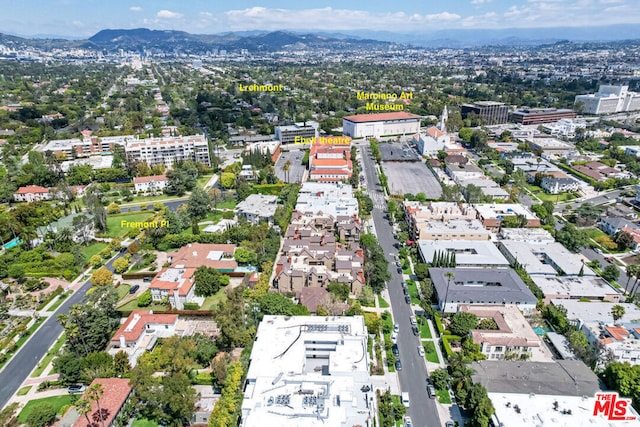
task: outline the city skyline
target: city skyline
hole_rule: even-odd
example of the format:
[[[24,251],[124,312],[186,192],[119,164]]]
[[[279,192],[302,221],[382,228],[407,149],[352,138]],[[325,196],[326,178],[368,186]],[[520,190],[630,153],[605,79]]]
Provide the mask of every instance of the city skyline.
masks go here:
[[[274,30],[339,31],[369,30],[404,33],[413,32],[417,33],[437,30],[568,27],[600,26],[618,24],[640,24],[640,9],[633,5],[633,0],[464,0],[453,2],[424,2],[405,0],[382,4],[363,1],[337,2],[310,0],[301,8],[298,3],[291,0],[273,0],[261,5],[245,0],[234,2],[233,6],[197,0],[181,3],[171,0],[114,0],[110,2],[101,2],[94,0],[62,0],[42,1],[26,0],[4,8],[0,23],[0,32],[24,36],[61,36],[75,38],[88,37],[105,28],[119,29],[146,28],[161,30],[176,30],[199,34],[211,34],[231,31]]]

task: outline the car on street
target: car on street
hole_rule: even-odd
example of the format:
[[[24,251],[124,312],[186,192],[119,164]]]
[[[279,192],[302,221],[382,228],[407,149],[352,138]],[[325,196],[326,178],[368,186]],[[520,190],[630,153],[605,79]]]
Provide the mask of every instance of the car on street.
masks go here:
[[[73,394],[78,393],[82,393],[86,390],[86,386],[81,384],[73,384],[68,387],[68,393]]]
[[[401,263],[398,261],[395,262],[396,266],[396,267],[400,268],[401,267]]]
[[[402,268],[398,267],[397,270],[398,274],[402,274],[403,272]]]
[[[395,364],[395,368],[397,371],[401,371],[402,369],[402,364],[400,360],[398,360],[400,359],[396,360]]]
[[[436,397],[436,391],[434,386],[432,385],[428,385],[427,387],[427,391],[430,398],[432,398],[432,399]]]
[[[403,287],[403,292],[405,296],[408,296],[408,289],[405,287]]]
[[[395,355],[393,356],[399,357],[399,349],[396,343],[392,347],[392,353]]]
[[[399,326],[398,324],[394,324],[393,331],[394,332],[398,333],[399,331]]]
[[[391,340],[393,344],[394,342],[394,345],[397,341],[397,337],[399,335],[395,332],[394,331],[391,335]]]
[[[424,357],[425,355],[424,347],[421,345],[420,344],[417,348],[418,352],[421,357]]]
[[[140,286],[136,284],[137,285],[134,285],[130,288],[129,293],[130,294],[134,294],[140,287]]]
[[[412,325],[416,325],[417,324],[417,320],[415,316],[413,315],[411,316],[410,317],[410,322]]]
[[[404,427],[413,427],[412,420],[410,416],[405,416],[404,419]]]
[[[410,296],[406,295],[405,297],[405,301],[407,304],[411,304],[411,300]]]
[[[445,427],[454,427],[455,425],[453,421],[448,421],[445,423]]]
[[[416,337],[417,336],[419,335],[419,330],[417,326],[413,326],[412,329],[412,331]]]

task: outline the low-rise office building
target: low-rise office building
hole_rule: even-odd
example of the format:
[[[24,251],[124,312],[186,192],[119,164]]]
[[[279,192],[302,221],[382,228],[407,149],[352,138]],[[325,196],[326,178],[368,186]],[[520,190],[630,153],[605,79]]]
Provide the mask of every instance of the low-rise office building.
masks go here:
[[[492,101],[479,101],[472,104],[462,104],[460,108],[461,114],[463,119],[468,118],[471,114],[483,120],[484,124],[491,125],[506,123],[508,121],[509,107],[503,103]]]
[[[377,403],[369,371],[367,344],[368,335],[362,316],[344,317],[268,316],[260,322],[251,354],[251,360],[245,384],[242,405],[241,427],[311,427],[334,426],[340,427],[369,426],[377,413]]]
[[[570,109],[542,108],[531,108],[529,109],[521,109],[510,113],[510,121],[524,125],[536,125],[556,122],[561,119],[571,119],[576,117],[576,112]]]

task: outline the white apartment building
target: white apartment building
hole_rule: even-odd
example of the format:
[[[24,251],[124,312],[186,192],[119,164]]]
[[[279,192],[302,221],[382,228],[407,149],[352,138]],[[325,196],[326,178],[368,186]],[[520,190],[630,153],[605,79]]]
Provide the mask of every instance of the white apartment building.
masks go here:
[[[581,103],[585,106],[583,112],[587,114],[603,114],[639,110],[640,108],[640,93],[632,92],[628,91],[628,86],[622,85],[601,85],[595,94],[578,95],[575,99],[575,103]]]
[[[126,155],[131,159],[137,161],[145,162],[150,166],[162,164],[170,168],[178,161],[190,160],[210,166],[209,148],[208,143],[204,135],[192,135],[194,136],[174,137],[168,137],[141,139],[127,142],[125,149]]]

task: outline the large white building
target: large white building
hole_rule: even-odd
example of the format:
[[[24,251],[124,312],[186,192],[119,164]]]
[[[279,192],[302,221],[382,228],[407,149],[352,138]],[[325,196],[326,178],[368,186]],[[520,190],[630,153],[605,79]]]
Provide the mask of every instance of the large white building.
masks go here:
[[[628,86],[608,85],[601,85],[595,94],[578,95],[575,99],[575,104],[582,103],[584,107],[583,112],[589,114],[602,114],[638,110],[640,109],[640,93],[632,92],[628,91]]]
[[[317,213],[321,212],[335,217],[344,215],[351,217],[358,214],[358,204],[357,200],[353,195],[353,190],[351,186],[338,183],[330,183],[304,182],[300,190],[295,210],[304,213]]]
[[[388,112],[390,113],[368,114],[361,114],[343,117],[343,134],[354,138],[377,138],[384,135],[412,135],[419,132],[420,128],[420,116],[404,112]]]
[[[376,400],[370,376],[367,349],[368,334],[362,316],[345,317],[265,316],[259,326],[253,346],[242,405],[242,427],[318,427],[322,426],[347,427],[357,426],[373,427],[376,411]]]

